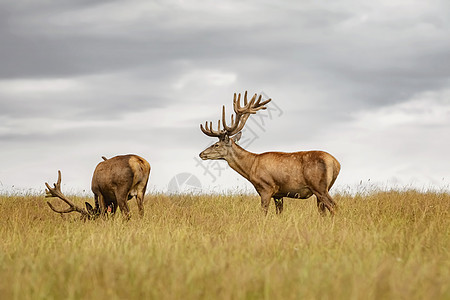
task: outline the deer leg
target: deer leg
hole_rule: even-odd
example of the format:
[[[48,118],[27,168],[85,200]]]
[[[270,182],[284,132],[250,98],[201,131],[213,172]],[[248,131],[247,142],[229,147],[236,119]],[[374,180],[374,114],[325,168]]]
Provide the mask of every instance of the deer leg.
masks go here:
[[[339,209],[338,208],[337,204],[328,192],[326,192],[325,195],[327,198],[331,203],[334,209],[335,210]]]
[[[331,200],[327,197],[327,193],[321,193],[313,190],[313,192],[317,198],[318,205],[320,213],[321,212],[326,210],[324,208],[322,211],[322,206],[326,208],[330,212],[331,216],[334,216],[335,212],[334,208],[335,206]]]
[[[144,215],[144,193],[142,192],[138,192],[136,198],[137,203],[139,212],[139,216],[142,218]]]
[[[118,203],[122,214],[125,218],[127,220],[129,220],[131,216],[129,207],[127,203],[126,196],[125,198],[119,199]]]
[[[325,180],[321,180],[318,182],[311,182],[309,186],[310,189],[317,199],[317,204],[319,212],[321,215],[325,215],[326,209],[330,212],[331,216],[335,215],[335,210],[336,204],[329,194],[328,195],[328,191]]]
[[[317,205],[319,212],[322,216],[325,216],[326,212],[326,208],[324,204],[325,203],[323,203],[319,200],[320,199],[316,197],[317,199]]]
[[[261,206],[264,214],[267,215],[270,202],[271,198],[271,195],[269,194],[262,194],[261,197]]]
[[[112,210],[112,214],[114,215],[116,213],[117,209],[118,206],[117,201],[113,201],[111,202]]]
[[[276,207],[276,213],[278,214],[282,213],[283,209],[283,199],[282,197],[280,198],[274,198],[274,202]]]
[[[98,213],[102,216],[105,215],[107,207],[106,209],[106,206],[104,196],[101,194],[99,194],[98,197],[98,204],[96,200],[95,206],[96,204],[96,209],[98,209]]]
[[[98,195],[94,193],[94,198],[95,210],[98,210],[99,208],[99,206]]]
[[[123,187],[122,189],[116,190],[114,194],[115,195],[115,199],[121,211],[123,217],[124,215],[125,219],[129,220],[131,215],[130,213],[130,209],[127,202],[128,202],[128,190],[125,190]]]

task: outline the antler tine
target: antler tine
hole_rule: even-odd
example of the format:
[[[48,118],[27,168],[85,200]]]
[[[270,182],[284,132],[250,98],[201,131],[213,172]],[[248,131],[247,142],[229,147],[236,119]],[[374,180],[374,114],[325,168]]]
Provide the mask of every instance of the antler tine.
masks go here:
[[[52,197],[56,197],[60,198],[63,197],[64,199],[64,196],[61,191],[61,173],[59,169],[58,172],[58,177],[57,182],[53,184],[54,188],[51,188],[48,183],[45,183],[46,187],[47,187],[46,194],[45,198]]]
[[[55,209],[49,201],[47,201],[47,203],[52,210],[58,213],[67,213],[75,211],[81,213],[83,218],[87,217],[88,213],[83,209],[77,206],[73,203],[62,193],[61,188],[61,173],[59,169],[58,172],[58,178],[57,182],[53,184],[55,188],[51,188],[49,184],[45,182],[45,184],[47,188],[45,198],[48,198],[55,197],[60,199],[70,206],[66,209],[60,210]]]
[[[58,177],[56,185],[55,183],[54,185],[57,190],[62,191],[60,190],[61,182],[61,172],[62,171],[58,170]]]
[[[236,98],[236,93],[234,93],[234,95],[233,104],[237,102],[240,103],[241,94],[239,92],[237,100]],[[247,95],[245,91],[244,102],[245,106],[247,103]]]
[[[215,136],[211,134],[211,133],[208,129],[208,122],[205,122],[205,129],[202,124],[200,124],[200,128],[203,133],[209,136],[214,137],[215,137]]]
[[[242,117],[238,120],[240,121],[236,121],[236,125],[232,128],[233,130],[228,133],[230,137],[238,133],[242,130],[245,125],[247,120],[250,116],[250,114],[244,114],[246,115],[242,115]]]
[[[262,100],[262,96],[261,94],[258,98],[258,99],[255,104],[255,106],[259,106],[260,104],[261,98]]]
[[[223,126],[226,132],[230,132],[232,131],[234,126],[235,126],[234,117],[233,113],[231,116],[231,127],[227,126],[226,122],[225,111],[225,105],[223,105],[222,114],[222,118]]]
[[[266,109],[265,105],[271,101],[272,99],[270,98],[266,100],[261,103],[262,95],[260,95],[257,102],[255,103],[255,107],[258,107],[260,109]]]
[[[255,102],[257,95],[256,93],[252,98],[249,104],[250,105],[245,106],[242,108],[240,108],[240,111],[244,111],[244,113],[253,114],[262,109],[266,109],[265,105],[271,101],[270,97],[269,99],[262,102],[261,103],[262,97],[262,95],[259,96],[257,101]]]
[[[250,102],[247,101],[247,92],[245,92],[244,99],[244,105],[242,108],[240,105],[240,97],[238,97],[238,100],[233,102],[234,106],[234,109],[236,114],[240,114],[253,113],[251,109],[255,104],[255,100],[257,95],[256,93],[250,100]]]
[[[223,136],[226,132],[225,131],[220,129],[220,119],[218,122],[218,129],[217,131],[213,130],[212,122],[209,122],[209,126],[208,127],[208,122],[205,122],[205,129],[202,124],[200,124],[200,128],[204,134],[205,134],[211,137],[219,137]]]
[[[249,109],[251,114],[253,114],[262,109],[263,110],[267,109],[267,107],[265,105],[271,101],[272,99],[269,98],[269,99],[262,102],[260,102],[262,97],[261,94],[257,102]]]

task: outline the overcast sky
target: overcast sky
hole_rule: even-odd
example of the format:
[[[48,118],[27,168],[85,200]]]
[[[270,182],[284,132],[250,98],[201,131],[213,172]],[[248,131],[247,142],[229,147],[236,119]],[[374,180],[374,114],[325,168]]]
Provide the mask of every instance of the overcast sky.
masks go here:
[[[382,187],[450,188],[450,2],[446,0],[314,1],[96,1],[63,0],[55,1],[0,1],[0,190],[44,190],[44,181],[55,182],[59,168],[63,176],[63,190],[70,192],[89,191],[92,174],[102,155],[110,157],[120,154],[135,153],[147,159],[151,165],[150,190],[166,191],[172,178],[179,173],[192,173],[201,183],[204,190],[253,190],[251,186],[224,162],[199,164],[198,153],[215,140],[202,134],[198,124],[220,119],[222,105],[226,103],[229,115],[234,92],[263,93],[274,100],[268,105],[270,110],[250,118],[242,143],[250,152],[324,150],[334,155],[343,165],[336,184],[338,190],[356,186],[361,182],[378,184]]]

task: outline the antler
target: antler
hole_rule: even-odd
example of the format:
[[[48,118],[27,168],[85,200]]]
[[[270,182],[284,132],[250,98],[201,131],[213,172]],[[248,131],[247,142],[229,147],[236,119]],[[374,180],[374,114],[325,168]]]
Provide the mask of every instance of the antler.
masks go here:
[[[247,100],[247,90],[244,95],[244,105],[242,108],[240,105],[240,98],[241,94],[238,94],[238,98],[236,100],[236,93],[234,94],[233,105],[236,116],[236,121],[233,120],[233,114],[231,117],[231,125],[229,128],[226,124],[225,117],[225,106],[223,106],[222,117],[223,124],[225,129],[228,133],[229,137],[241,131],[245,125],[246,122],[250,115],[250,114],[254,114],[258,111],[262,109],[266,109],[265,105],[271,101],[271,99],[266,100],[261,103],[262,97],[261,94],[256,102],[255,102],[257,95],[256,93],[251,99],[249,103]]]
[[[77,206],[73,203],[62,193],[61,188],[61,173],[59,169],[58,172],[58,178],[57,183],[54,184],[54,188],[51,188],[49,184],[45,183],[46,187],[47,187],[46,191],[46,195],[45,198],[57,197],[64,201],[64,202],[70,206],[66,209],[62,210],[58,210],[54,208],[52,204],[48,201],[47,202],[48,206],[54,211],[58,213],[69,213],[75,211],[81,214],[82,219],[88,218],[89,216],[87,212],[83,209]]]
[[[209,128],[207,120],[205,123],[205,129],[202,124],[200,124],[200,128],[204,134],[205,134],[211,137],[218,137],[220,138],[226,135],[226,130],[221,129],[220,123],[220,119],[218,122],[218,130],[216,131],[212,129],[212,122],[209,122]]]
[[[231,117],[231,126],[227,126],[226,122],[225,113],[225,104],[222,110],[222,115],[223,129],[221,129],[220,124],[220,119],[218,122],[218,130],[216,131],[212,129],[212,122],[209,122],[209,128],[208,126],[208,122],[205,123],[205,129],[202,124],[200,127],[203,133],[209,136],[214,137],[218,137],[220,138],[226,135],[231,136],[235,135],[242,130],[244,126],[250,115],[250,114],[254,114],[258,111],[262,109],[266,109],[265,105],[271,101],[271,99],[266,100],[261,103],[262,97],[261,94],[256,102],[257,93],[251,99],[249,103],[247,100],[247,90],[244,95],[244,106],[241,108],[240,103],[241,94],[239,93],[236,100],[236,93],[234,94],[233,105],[234,111],[236,115],[235,120],[233,114]]]

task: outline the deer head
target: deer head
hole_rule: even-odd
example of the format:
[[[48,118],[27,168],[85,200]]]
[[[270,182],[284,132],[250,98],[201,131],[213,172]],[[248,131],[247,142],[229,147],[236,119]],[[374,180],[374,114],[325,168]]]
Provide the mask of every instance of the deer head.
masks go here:
[[[221,120],[218,121],[218,129],[214,130],[212,126],[212,122],[206,122],[204,128],[201,123],[200,128],[205,135],[218,138],[220,140],[200,153],[200,158],[204,160],[211,159],[225,159],[229,154],[232,144],[240,139],[241,135],[241,131],[244,127],[250,115],[255,113],[260,110],[267,108],[264,106],[272,100],[270,99],[261,102],[263,96],[259,96],[258,100],[256,100],[257,94],[252,97],[250,101],[247,100],[247,92],[244,93],[244,104],[241,108],[240,100],[241,94],[235,95],[234,93],[233,106],[236,117],[231,116],[231,124],[229,127],[226,122],[225,111],[225,105],[223,106],[222,113],[222,120],[223,128],[221,128]]]
[[[54,211],[61,214],[73,212],[77,212],[81,214],[80,218],[83,220],[92,219],[99,215],[98,209],[94,209],[88,202],[85,202],[86,210],[76,205],[71,201],[62,193],[61,188],[61,171],[58,170],[58,179],[56,184],[55,182],[53,188],[47,183],[44,184],[47,186],[45,198],[51,198],[55,197],[60,199],[64,202],[70,206],[66,209],[60,210],[56,209],[48,200],[47,202],[48,206]]]

